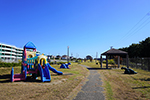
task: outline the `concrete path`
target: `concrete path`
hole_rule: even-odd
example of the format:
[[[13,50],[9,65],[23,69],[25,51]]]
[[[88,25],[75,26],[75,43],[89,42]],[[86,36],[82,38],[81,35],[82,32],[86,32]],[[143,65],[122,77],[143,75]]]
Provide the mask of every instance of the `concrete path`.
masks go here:
[[[103,92],[103,89],[101,85],[102,85],[102,82],[100,78],[100,74],[95,70],[90,70],[89,68],[90,74],[87,78],[88,80],[84,86],[83,85],[81,90],[73,100],[105,100],[105,98],[102,92]],[[84,65],[80,65],[87,68],[88,68],[88,67]]]

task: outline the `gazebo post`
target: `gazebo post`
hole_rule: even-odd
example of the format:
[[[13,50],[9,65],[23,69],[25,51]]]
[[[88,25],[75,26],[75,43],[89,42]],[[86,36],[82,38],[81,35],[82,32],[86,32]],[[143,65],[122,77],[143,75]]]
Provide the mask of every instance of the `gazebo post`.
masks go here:
[[[127,68],[129,68],[128,59],[129,61],[128,57],[128,53],[126,56],[126,64]]]
[[[106,53],[106,69],[108,69],[108,55]]]
[[[120,56],[118,56],[118,69],[120,66]]]
[[[108,69],[108,56],[114,55],[118,55],[118,69],[120,66],[120,56],[122,55],[126,55],[126,59],[127,63],[126,61],[127,67],[128,68],[129,68],[128,59],[128,53],[124,51],[119,50],[117,49],[111,48],[111,49],[101,54],[101,55],[105,55],[106,57],[106,69]]]
[[[102,54],[100,58],[101,60],[101,69],[102,67]]]

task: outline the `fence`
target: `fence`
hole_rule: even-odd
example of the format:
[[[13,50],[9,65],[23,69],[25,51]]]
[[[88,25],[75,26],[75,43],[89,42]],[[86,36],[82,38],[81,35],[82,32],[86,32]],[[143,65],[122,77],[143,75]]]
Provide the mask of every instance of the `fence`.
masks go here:
[[[150,58],[129,58],[129,67],[134,68],[140,68],[138,69],[146,70],[150,71]],[[123,59],[122,64],[125,65],[126,65],[126,59]]]

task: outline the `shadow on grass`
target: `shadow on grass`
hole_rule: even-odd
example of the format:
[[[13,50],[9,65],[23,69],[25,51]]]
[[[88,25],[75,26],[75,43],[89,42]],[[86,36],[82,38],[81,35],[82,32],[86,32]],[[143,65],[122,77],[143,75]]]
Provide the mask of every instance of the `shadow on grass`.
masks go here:
[[[56,73],[52,73],[51,76],[62,76],[60,75],[59,75]],[[71,73],[63,73],[62,75],[74,75]]]
[[[9,74],[5,74],[7,75],[0,75],[0,83],[7,83],[11,82],[10,79],[11,75]],[[27,79],[26,80],[14,81],[17,82],[41,82],[41,80],[37,80],[31,77],[27,77]]]
[[[6,83],[10,82],[10,76],[12,75],[9,74],[5,74],[7,75],[0,75],[0,83]]]
[[[22,81],[25,82],[38,82],[36,83],[41,82],[41,80],[33,78],[34,77],[28,76],[27,76],[26,80]]]
[[[99,68],[101,67],[97,68],[92,68],[86,65],[80,65],[84,67],[85,67],[89,70],[108,70],[113,69],[108,66],[108,68]]]
[[[137,74],[126,74],[123,72],[124,73],[120,73],[124,75],[128,75],[133,76]],[[135,78],[134,77],[134,79],[135,79]],[[136,78],[136,80],[137,80],[137,79]]]
[[[131,77],[135,80],[139,80],[144,81],[150,81],[150,78],[137,78]]]
[[[86,68],[89,70],[111,70],[111,68],[105,69],[107,68]]]
[[[140,78],[135,80],[147,81],[150,81],[150,78],[145,79],[147,78]]]
[[[150,88],[150,86],[144,86],[140,87],[134,87],[131,89],[141,89]]]
[[[36,79],[31,76],[27,76],[27,79],[26,80],[14,81],[17,82],[32,82],[41,83],[41,81],[39,77],[37,78],[39,79]],[[0,83],[7,83],[11,82],[10,79],[11,75],[9,74],[5,74],[7,75],[0,75]],[[71,73],[65,73],[67,74],[62,74],[65,75],[74,75]],[[51,76],[60,76],[56,74],[55,74],[51,74]],[[45,82],[44,81],[44,83],[45,83]]]

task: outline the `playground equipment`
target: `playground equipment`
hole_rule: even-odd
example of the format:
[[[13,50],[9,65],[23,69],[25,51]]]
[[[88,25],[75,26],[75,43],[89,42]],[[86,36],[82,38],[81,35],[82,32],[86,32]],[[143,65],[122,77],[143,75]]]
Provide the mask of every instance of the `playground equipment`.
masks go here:
[[[67,63],[69,64],[61,64],[60,68],[70,69],[69,65],[71,65],[71,63]]]
[[[125,69],[124,74],[136,74],[138,73],[133,70],[129,68],[123,67],[121,67],[121,69]]]
[[[14,74],[14,70],[12,66],[11,75],[11,82],[23,80],[26,80],[27,76],[27,74],[34,76],[32,77],[36,79],[36,77],[41,76],[41,81],[43,82],[47,81],[51,81],[51,77],[50,72],[49,70],[54,71],[52,72],[59,74],[57,75],[62,75],[63,73],[59,71],[58,72],[55,68],[51,67],[49,63],[47,63],[47,56],[43,55],[45,54],[40,55],[36,54],[36,47],[32,42],[28,42],[24,47],[23,55],[22,60],[21,73],[19,74]]]

